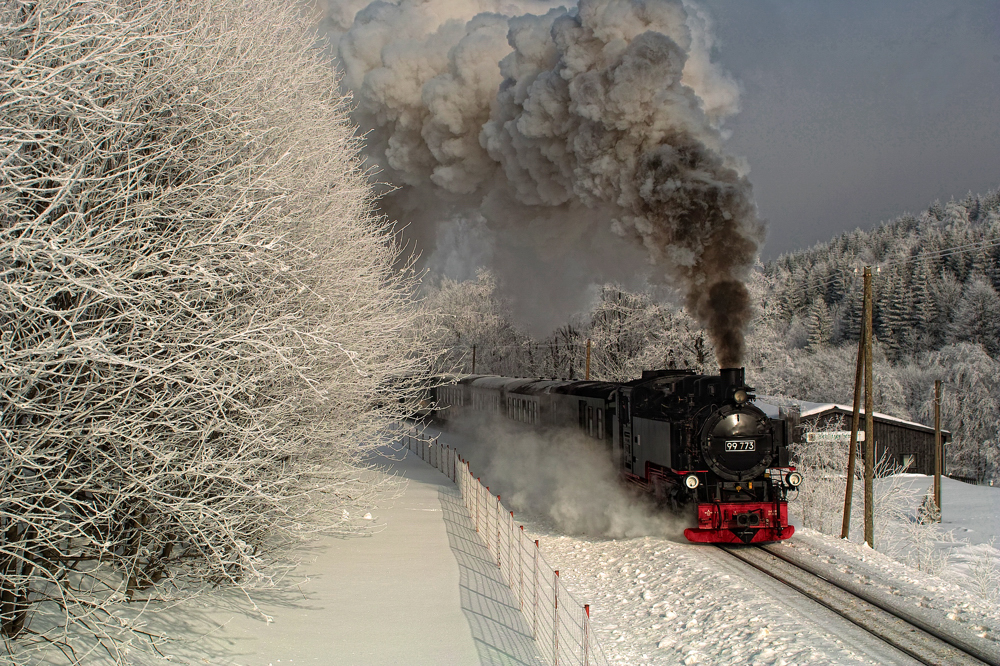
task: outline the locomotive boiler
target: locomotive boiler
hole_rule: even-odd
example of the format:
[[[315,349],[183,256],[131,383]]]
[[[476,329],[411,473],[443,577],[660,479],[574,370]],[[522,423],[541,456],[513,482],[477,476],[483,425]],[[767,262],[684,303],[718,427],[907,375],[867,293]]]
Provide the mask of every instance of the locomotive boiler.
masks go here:
[[[690,541],[712,543],[759,543],[788,539],[795,530],[788,522],[787,493],[801,483],[802,477],[789,463],[790,427],[784,418],[769,417],[755,402],[754,390],[746,384],[743,368],[727,368],[718,375],[700,375],[688,370],[644,371],[641,378],[628,382],[564,381],[468,375],[435,389],[436,418],[445,421],[470,412],[502,418],[537,429],[574,428],[605,445],[622,478],[650,492],[665,505],[696,504],[696,524],[683,532]]]

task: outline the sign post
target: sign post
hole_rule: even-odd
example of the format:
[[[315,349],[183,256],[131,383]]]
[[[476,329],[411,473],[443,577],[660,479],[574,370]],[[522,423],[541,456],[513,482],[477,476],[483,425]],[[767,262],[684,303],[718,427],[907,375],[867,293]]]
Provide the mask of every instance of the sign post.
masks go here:
[[[847,442],[852,440],[854,435],[855,431],[851,430],[837,431],[813,432],[807,433],[806,439],[808,443],[821,442]],[[862,442],[866,441],[864,430],[856,431],[856,442]]]

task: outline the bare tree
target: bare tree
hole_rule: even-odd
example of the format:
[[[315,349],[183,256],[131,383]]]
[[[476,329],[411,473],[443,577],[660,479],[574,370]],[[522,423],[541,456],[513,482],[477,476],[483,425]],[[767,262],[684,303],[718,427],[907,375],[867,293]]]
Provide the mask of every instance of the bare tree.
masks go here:
[[[378,476],[366,475],[363,457],[417,389],[407,377],[424,366],[409,282],[392,268],[398,252],[385,223],[373,217],[368,179],[357,159],[358,145],[332,70],[321,58],[305,18],[279,0],[187,2],[168,0],[0,0],[0,404],[0,628],[11,660],[38,646],[59,644],[74,661],[83,658],[73,636],[88,635],[121,661],[137,629],[112,614],[117,603],[154,597],[164,584],[191,579],[245,583],[260,578],[275,538],[318,529],[351,534],[369,523],[353,520],[379,490]]]

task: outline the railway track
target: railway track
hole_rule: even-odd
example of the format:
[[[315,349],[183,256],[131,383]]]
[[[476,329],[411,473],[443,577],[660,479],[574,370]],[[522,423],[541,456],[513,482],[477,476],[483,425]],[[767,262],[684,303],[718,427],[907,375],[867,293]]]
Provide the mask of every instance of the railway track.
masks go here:
[[[986,641],[977,641],[953,636],[899,608],[895,608],[864,592],[860,585],[830,580],[804,562],[787,557],[772,546],[719,546],[719,549],[837,614],[885,643],[928,666],[1000,666],[1000,655],[994,647]]]

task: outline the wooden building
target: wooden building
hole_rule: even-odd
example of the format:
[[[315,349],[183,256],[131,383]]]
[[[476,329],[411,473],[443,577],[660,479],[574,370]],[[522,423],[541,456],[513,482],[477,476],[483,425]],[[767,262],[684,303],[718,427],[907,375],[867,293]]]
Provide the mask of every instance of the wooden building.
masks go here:
[[[880,460],[884,454],[905,472],[934,475],[934,451],[935,433],[933,427],[875,412],[873,416],[875,443],[875,459]],[[830,403],[816,403],[793,400],[791,405],[784,406],[780,412],[794,419],[797,407],[799,424],[794,430],[793,441],[799,443],[805,442],[807,432],[817,430],[839,429],[849,431],[852,423],[853,406]],[[765,398],[756,404],[775,417],[780,408],[766,403]],[[943,447],[946,451],[951,432],[942,429]],[[864,430],[865,420],[862,411],[859,430]],[[948,470],[943,468],[941,473],[946,474]],[[863,442],[859,447],[864,450]]]

